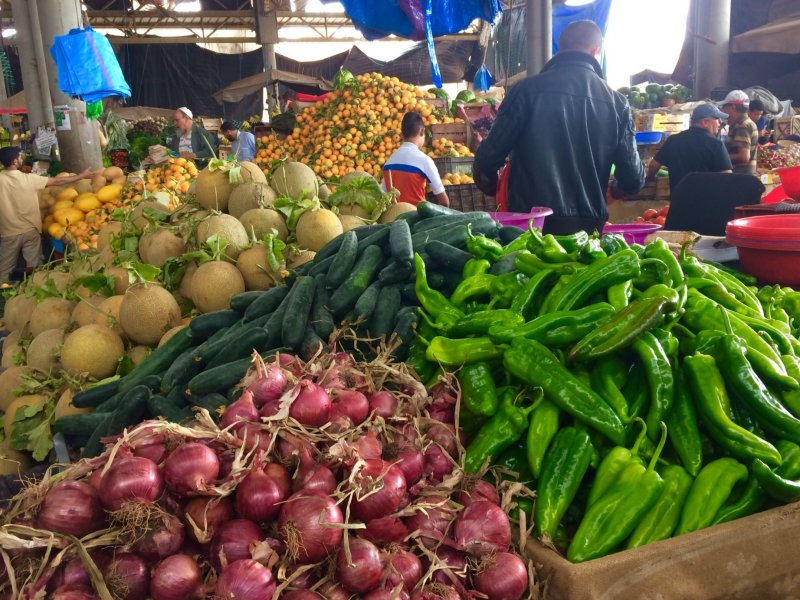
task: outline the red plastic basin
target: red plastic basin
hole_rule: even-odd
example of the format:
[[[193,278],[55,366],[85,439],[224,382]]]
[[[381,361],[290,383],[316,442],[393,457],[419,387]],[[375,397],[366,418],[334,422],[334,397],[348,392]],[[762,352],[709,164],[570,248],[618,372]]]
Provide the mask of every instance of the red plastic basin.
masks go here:
[[[737,247],[742,270],[757,277],[762,283],[779,284],[800,288],[800,214],[777,214],[749,217],[730,221],[726,228],[726,238],[728,243]]]
[[[633,224],[628,224],[606,225],[603,229],[602,234],[618,234],[622,235],[628,244],[636,243],[643,244],[645,239],[649,234],[661,229],[661,225],[649,223],[635,223]]]
[[[784,167],[774,169],[779,175],[784,192],[790,197],[796,199],[800,199],[800,166],[794,166],[792,167]]]
[[[529,221],[533,218],[533,226],[541,229],[547,216],[553,214],[553,209],[546,207],[533,207],[529,213],[503,212],[502,211],[489,213],[493,219],[502,225],[507,226],[515,226],[527,230]]]

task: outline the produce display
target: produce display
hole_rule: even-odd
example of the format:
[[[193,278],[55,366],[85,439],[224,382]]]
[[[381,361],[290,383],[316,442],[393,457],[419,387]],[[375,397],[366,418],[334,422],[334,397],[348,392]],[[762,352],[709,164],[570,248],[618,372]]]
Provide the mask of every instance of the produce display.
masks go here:
[[[800,164],[800,144],[793,144],[783,147],[778,146],[772,147],[762,146],[758,148],[757,163],[758,168],[763,169],[772,169],[784,167],[791,167]]]
[[[442,176],[442,182],[445,186],[465,184],[474,184],[474,179],[470,173],[447,173]]]
[[[634,223],[650,223],[664,226],[669,210],[669,204],[657,210],[655,209],[648,209],[643,212],[641,216],[637,217],[634,221]]]
[[[632,107],[636,109],[654,108],[687,102],[693,99],[693,94],[692,90],[682,85],[676,85],[668,84],[664,85],[654,84],[649,84],[643,87],[636,86],[619,88],[617,91],[628,97]]]

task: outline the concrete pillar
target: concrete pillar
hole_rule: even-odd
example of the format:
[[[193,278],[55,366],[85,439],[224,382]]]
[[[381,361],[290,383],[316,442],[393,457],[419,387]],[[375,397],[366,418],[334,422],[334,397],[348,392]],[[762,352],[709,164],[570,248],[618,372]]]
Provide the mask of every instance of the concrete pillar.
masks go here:
[[[262,46],[264,69],[265,73],[269,73],[270,69],[276,69],[276,60],[275,45],[278,41],[277,6],[276,4],[262,0],[255,1],[256,21],[256,33],[258,41]],[[270,116],[276,102],[274,96],[277,96],[277,83],[267,87],[266,92],[268,104],[268,117]]]
[[[529,76],[539,73],[543,67],[552,55],[552,0],[526,0],[527,61],[527,72]]]
[[[29,10],[29,2],[25,0],[12,0],[12,9],[16,34],[16,43],[18,48],[23,82],[27,103],[29,128],[33,133],[40,127],[44,127],[53,124],[53,113],[50,98],[49,82],[46,76],[42,77],[38,66],[37,54],[35,49],[34,38],[40,39],[40,35],[33,35]]]
[[[730,0],[704,0],[692,2],[692,13],[694,24],[694,94],[696,99],[708,98],[713,88],[726,86],[728,81],[728,65],[730,30],[730,18],[731,4]]]
[[[66,171],[79,172],[86,168],[100,168],[102,164],[102,151],[100,145],[98,125],[96,121],[86,119],[84,102],[70,97],[59,90],[57,68],[50,51],[56,36],[65,35],[72,29],[83,27],[83,23],[80,0],[28,0],[31,10],[31,29],[39,29],[45,55],[45,64],[50,86],[50,93],[55,106],[68,106],[70,129],[57,132],[60,157]]]

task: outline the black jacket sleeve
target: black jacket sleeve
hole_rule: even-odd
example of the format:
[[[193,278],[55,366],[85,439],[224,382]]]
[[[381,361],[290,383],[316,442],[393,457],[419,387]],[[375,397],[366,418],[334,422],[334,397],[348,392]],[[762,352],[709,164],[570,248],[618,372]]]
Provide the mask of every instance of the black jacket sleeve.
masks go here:
[[[623,99],[624,105],[618,113],[620,117],[618,143],[614,154],[615,176],[618,188],[625,194],[635,194],[643,188],[645,183],[645,170],[637,151],[632,117],[629,104]]]

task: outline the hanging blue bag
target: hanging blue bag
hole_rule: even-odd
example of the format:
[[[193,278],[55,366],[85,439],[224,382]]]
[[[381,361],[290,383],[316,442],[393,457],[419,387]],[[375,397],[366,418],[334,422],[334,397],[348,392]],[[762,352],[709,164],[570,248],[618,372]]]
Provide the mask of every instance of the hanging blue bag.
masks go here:
[[[487,92],[490,89],[493,81],[493,77],[484,63],[476,73],[473,80],[473,87],[475,91]]]

